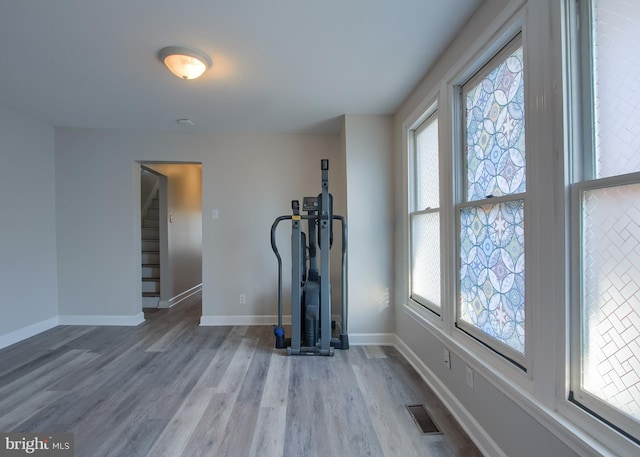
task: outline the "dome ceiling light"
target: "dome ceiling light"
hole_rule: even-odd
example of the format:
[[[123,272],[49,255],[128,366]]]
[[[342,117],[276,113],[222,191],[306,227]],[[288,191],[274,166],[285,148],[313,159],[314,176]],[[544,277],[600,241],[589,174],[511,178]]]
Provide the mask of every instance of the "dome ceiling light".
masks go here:
[[[161,49],[158,53],[159,58],[173,74],[182,79],[195,79],[202,75],[212,64],[212,59],[205,53],[197,49],[179,46],[170,46]]]

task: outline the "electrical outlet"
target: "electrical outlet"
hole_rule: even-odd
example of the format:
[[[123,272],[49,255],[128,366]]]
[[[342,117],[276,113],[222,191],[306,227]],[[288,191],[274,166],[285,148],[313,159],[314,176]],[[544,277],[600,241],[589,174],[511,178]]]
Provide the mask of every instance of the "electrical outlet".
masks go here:
[[[466,366],[466,383],[471,390],[475,389],[474,388],[474,373],[472,369],[468,366]]]
[[[450,352],[449,350],[445,348],[444,351],[444,362],[445,366],[449,369],[451,369],[450,356]]]
[[[246,304],[246,294],[240,294],[239,299],[239,303],[242,304]]]

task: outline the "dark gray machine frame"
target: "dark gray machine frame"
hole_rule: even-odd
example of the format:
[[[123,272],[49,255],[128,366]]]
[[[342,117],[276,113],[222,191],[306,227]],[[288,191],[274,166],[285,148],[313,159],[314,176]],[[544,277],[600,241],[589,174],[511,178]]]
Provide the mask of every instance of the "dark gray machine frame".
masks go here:
[[[346,277],[347,229],[345,217],[334,214],[328,179],[329,162],[325,158],[321,161],[322,179],[322,193],[317,197],[305,197],[303,201],[303,209],[307,214],[301,214],[299,200],[292,200],[292,214],[276,218],[271,228],[271,245],[278,262],[278,323],[274,330],[277,348],[287,348],[287,355],[334,355],[334,349],[349,349],[347,315],[348,311]],[[276,232],[278,224],[284,220],[292,220],[291,249],[292,260],[291,277],[291,338],[286,338],[282,322],[282,260],[276,245]],[[332,338],[330,271],[330,251],[333,241],[333,220],[340,221],[342,226],[341,273],[342,296],[341,331],[339,338]],[[318,271],[317,248],[321,250],[320,271]],[[306,234],[302,229],[302,220],[306,220],[308,225]],[[307,259],[309,266],[307,270]]]

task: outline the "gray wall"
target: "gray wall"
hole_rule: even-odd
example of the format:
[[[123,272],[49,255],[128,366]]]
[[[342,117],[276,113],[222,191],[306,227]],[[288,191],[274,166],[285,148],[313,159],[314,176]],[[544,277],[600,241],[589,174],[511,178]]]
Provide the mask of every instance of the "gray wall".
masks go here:
[[[274,322],[277,302],[277,279],[276,260],[269,244],[269,229],[276,216],[290,213],[291,200],[320,193],[320,159],[330,159],[330,190],[334,196],[334,212],[347,215],[350,233],[349,265],[350,333],[375,334],[393,334],[391,247],[393,230],[392,217],[391,178],[392,117],[386,116],[349,116],[345,117],[343,136],[311,135],[219,135],[141,132],[118,130],[58,129],[56,139],[58,234],[60,305],[60,315],[108,315],[135,316],[139,311],[139,227],[134,203],[139,205],[139,167],[135,161],[186,161],[202,163],[202,246],[203,324],[248,323]],[[278,243],[284,263],[284,314],[290,314],[289,245],[289,227],[283,222],[278,230]],[[334,250],[332,269],[334,306],[339,303],[339,250]],[[246,294],[247,304],[239,304],[239,294]],[[218,211],[218,219],[212,219],[213,209]],[[336,232],[337,247],[341,240]]]
[[[35,325],[35,331],[54,325],[58,314],[58,302],[54,184],[54,128],[43,123],[0,106],[0,317],[0,347],[15,341],[8,334]],[[30,336],[27,328],[21,337]]]
[[[392,334],[394,330],[394,316],[391,300],[393,296],[393,235],[394,231],[393,214],[393,170],[391,156],[393,141],[393,118],[388,116],[345,115],[343,132],[346,155],[347,206],[349,221],[349,262],[348,289],[350,317],[350,334]],[[384,337],[371,335],[370,339],[361,339],[360,342],[384,342]]]
[[[159,184],[159,180],[157,175],[148,171],[143,169],[141,173],[141,190],[140,194],[141,198],[141,207],[143,210],[148,198],[151,198],[151,194],[158,185]]]
[[[224,323],[225,319],[250,323],[271,320],[276,311],[276,262],[269,243],[269,229],[276,215],[289,213],[291,199],[320,193],[320,160],[327,157],[331,162],[331,189],[336,200],[336,212],[345,213],[345,187],[340,144],[337,136],[288,135],[198,135],[108,130],[58,129],[56,136],[56,209],[58,213],[58,233],[60,315],[108,315],[135,316],[139,311],[140,284],[138,271],[140,230],[135,206],[139,207],[139,166],[136,161],[185,161],[202,163],[202,245],[203,323]],[[283,258],[287,256],[288,239],[283,229]],[[238,296],[246,293],[248,303],[240,305]],[[211,217],[213,209],[218,210],[219,219]]]

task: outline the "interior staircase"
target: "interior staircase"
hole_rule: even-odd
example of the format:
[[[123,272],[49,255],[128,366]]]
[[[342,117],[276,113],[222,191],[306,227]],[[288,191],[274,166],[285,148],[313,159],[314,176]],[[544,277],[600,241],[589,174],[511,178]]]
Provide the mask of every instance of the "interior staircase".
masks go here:
[[[143,214],[141,231],[142,237],[141,241],[142,257],[142,302],[143,308],[158,308],[160,299],[160,258],[159,235],[159,191],[156,190],[154,197],[145,214]]]

